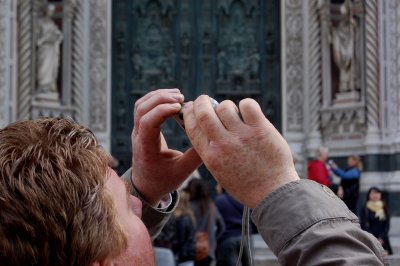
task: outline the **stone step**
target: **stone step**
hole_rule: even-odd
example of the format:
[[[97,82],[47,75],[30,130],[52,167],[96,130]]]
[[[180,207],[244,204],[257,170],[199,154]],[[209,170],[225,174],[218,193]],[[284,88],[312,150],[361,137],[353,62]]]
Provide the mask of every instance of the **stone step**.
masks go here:
[[[393,254],[400,254],[400,236],[391,236],[389,237],[392,248]]]
[[[394,255],[389,255],[388,257],[388,261],[390,266],[399,266],[400,264],[400,254],[392,254]]]
[[[277,256],[271,255],[258,255],[253,257],[253,265],[256,266],[278,266],[280,265],[276,257]]]
[[[252,237],[252,252],[253,256],[261,256],[270,255],[274,256],[274,255],[271,250],[268,246],[264,241],[261,236],[262,235],[257,234],[253,234]]]
[[[271,250],[259,234],[253,234],[252,237],[252,245],[253,265],[256,266],[278,266],[280,265],[278,261],[276,256],[273,254]]]
[[[390,220],[390,225],[389,236],[396,236],[400,237],[400,217],[398,216],[392,216]]]

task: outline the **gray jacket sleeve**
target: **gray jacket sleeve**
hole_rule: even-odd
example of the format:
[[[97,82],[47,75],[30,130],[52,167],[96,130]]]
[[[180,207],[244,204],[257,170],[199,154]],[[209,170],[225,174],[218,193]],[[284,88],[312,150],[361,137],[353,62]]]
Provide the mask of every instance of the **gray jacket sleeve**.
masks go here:
[[[313,181],[303,179],[282,186],[265,198],[253,211],[252,218],[261,235],[276,256],[282,265],[363,265],[389,265],[381,245],[376,238],[361,229],[357,218],[346,206],[330,189]]]
[[[131,169],[127,170],[121,177],[130,187],[130,193],[134,196],[138,197],[142,202],[142,220],[147,228],[152,239],[155,239],[169,219],[176,207],[179,200],[179,195],[176,191],[171,193],[172,201],[170,205],[164,210],[160,209],[156,209],[149,205],[141,196],[137,191],[133,185],[131,177],[132,173]]]

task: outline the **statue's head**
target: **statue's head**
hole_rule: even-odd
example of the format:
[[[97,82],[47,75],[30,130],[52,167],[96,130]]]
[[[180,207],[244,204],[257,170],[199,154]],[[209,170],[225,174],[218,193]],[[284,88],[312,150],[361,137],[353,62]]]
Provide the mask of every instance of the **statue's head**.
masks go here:
[[[55,5],[51,4],[49,4],[48,6],[47,4],[46,15],[47,15],[51,17],[55,12]]]
[[[345,0],[343,4],[341,5],[340,10],[341,14],[344,14],[342,15],[348,16],[351,12],[352,5],[351,0]]]

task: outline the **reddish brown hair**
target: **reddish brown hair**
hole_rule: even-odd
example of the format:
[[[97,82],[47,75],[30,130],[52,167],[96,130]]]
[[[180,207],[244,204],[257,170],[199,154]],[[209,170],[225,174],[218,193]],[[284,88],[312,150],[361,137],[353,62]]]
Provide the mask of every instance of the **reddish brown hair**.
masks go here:
[[[118,255],[126,248],[126,236],[117,221],[112,199],[104,187],[110,158],[97,144],[95,137],[89,130],[67,119],[48,118],[31,121],[22,121],[11,124],[0,131],[0,262],[5,265],[87,265],[95,261]]]

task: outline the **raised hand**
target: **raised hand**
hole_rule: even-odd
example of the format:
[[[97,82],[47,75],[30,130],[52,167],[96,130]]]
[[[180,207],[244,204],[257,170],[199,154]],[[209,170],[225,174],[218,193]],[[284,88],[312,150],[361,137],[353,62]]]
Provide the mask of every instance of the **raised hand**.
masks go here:
[[[206,166],[221,185],[240,201],[251,208],[255,207],[268,194],[287,183],[299,179],[294,166],[291,152],[287,143],[279,133],[263,114],[257,102],[251,99],[245,99],[240,102],[239,109],[232,101],[222,101],[214,111],[208,96],[202,95],[192,103],[185,105],[184,118],[187,135]]]
[[[178,89],[160,89],[149,93],[136,101],[134,109],[134,128],[132,134],[132,180],[136,188],[144,199],[151,205],[156,206],[162,197],[168,193],[177,189],[180,185],[201,163],[201,159],[193,148],[190,148],[183,153],[176,150],[169,149],[160,130],[161,124],[168,118],[178,113],[181,107],[184,97]]]

